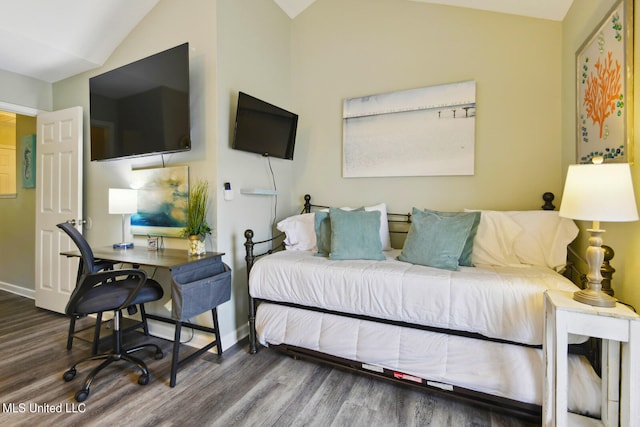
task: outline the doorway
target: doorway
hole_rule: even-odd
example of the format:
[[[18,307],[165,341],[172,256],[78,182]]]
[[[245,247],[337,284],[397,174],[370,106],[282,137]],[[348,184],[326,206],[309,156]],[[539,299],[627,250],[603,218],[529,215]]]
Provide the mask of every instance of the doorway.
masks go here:
[[[36,134],[36,125],[35,110],[32,116],[5,110],[0,112],[0,120],[11,123],[4,123],[5,131],[13,135],[12,142],[4,142],[3,146],[11,145],[13,179],[15,186],[12,193],[6,193],[0,197],[0,251],[3,255],[0,259],[0,288],[16,294],[31,298],[35,298],[35,273],[32,267],[35,254],[35,188],[24,187],[21,177],[21,171],[24,166],[24,159],[20,155],[22,138]],[[15,130],[6,130],[10,125]]]

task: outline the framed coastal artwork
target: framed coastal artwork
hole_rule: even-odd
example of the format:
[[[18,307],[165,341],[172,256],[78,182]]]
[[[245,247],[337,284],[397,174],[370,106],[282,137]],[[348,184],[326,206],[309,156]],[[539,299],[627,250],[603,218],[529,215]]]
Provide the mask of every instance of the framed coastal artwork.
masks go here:
[[[577,93],[577,163],[590,163],[594,157],[603,157],[605,162],[625,162],[632,163],[633,159],[633,0],[619,0],[597,26],[576,53]]]
[[[180,237],[182,230],[186,225],[187,208],[189,188],[188,173],[188,166],[142,169],[132,171],[131,188],[138,189],[138,213],[131,215],[131,230],[134,235]]]
[[[36,184],[35,152],[36,146],[36,137],[35,133],[30,135],[21,136],[20,145],[21,167],[22,188],[35,188]]]
[[[474,158],[476,103],[476,81],[460,82],[347,99],[343,103],[343,177],[439,176],[450,175],[474,175]]]

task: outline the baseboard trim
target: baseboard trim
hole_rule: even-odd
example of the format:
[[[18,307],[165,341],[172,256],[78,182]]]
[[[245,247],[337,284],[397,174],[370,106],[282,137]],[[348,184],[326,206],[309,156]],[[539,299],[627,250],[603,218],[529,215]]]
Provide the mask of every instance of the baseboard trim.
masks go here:
[[[0,290],[6,291],[10,293],[25,297],[30,299],[35,300],[35,290],[22,287],[22,286],[15,285],[8,283],[0,281]]]
[[[205,332],[191,329],[185,325],[181,331],[181,344],[199,348],[203,347],[212,341],[211,335]],[[152,319],[148,319],[149,329],[149,333],[154,336],[171,341],[173,341],[175,332],[175,327],[171,324],[158,321]],[[233,331],[222,336],[222,346],[223,352],[239,342],[239,341],[248,336],[248,324],[243,326]],[[208,352],[216,353],[215,347]]]

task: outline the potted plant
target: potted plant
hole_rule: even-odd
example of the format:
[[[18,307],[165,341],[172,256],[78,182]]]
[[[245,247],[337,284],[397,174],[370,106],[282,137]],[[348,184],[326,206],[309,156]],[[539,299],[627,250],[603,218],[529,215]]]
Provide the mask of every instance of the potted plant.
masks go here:
[[[200,180],[190,188],[187,209],[187,222],[186,226],[182,231],[182,235],[189,238],[189,255],[199,255],[206,252],[205,238],[207,234],[211,234],[211,228],[207,222],[206,216],[208,208],[209,196],[208,187],[208,181],[204,180]]]

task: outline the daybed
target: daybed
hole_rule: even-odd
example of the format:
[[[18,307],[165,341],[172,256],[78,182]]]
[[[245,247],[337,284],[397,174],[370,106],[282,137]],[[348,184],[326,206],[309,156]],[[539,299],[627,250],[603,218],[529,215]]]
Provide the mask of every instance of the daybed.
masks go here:
[[[558,272],[565,266],[567,245],[577,236],[578,229],[572,221],[561,218],[553,211],[471,211],[448,213],[417,209],[406,215],[388,214],[384,204],[358,209],[328,209],[311,204],[307,194],[303,212],[279,223],[277,227],[287,235],[283,244],[256,256],[255,245],[272,245],[273,239],[254,243],[252,230],[245,231],[246,260],[249,278],[250,326],[250,352],[255,353],[260,344],[302,357],[439,392],[450,393],[473,402],[493,406],[519,416],[540,421],[544,368],[541,346],[543,341],[543,294],[546,289],[577,290],[577,286]],[[569,410],[597,416],[600,411],[600,379],[585,356],[570,354]],[[399,228],[407,234],[401,250],[391,248],[389,226],[392,233]],[[545,207],[552,206],[553,194],[545,193]],[[585,337],[573,337],[573,348],[586,341]]]

